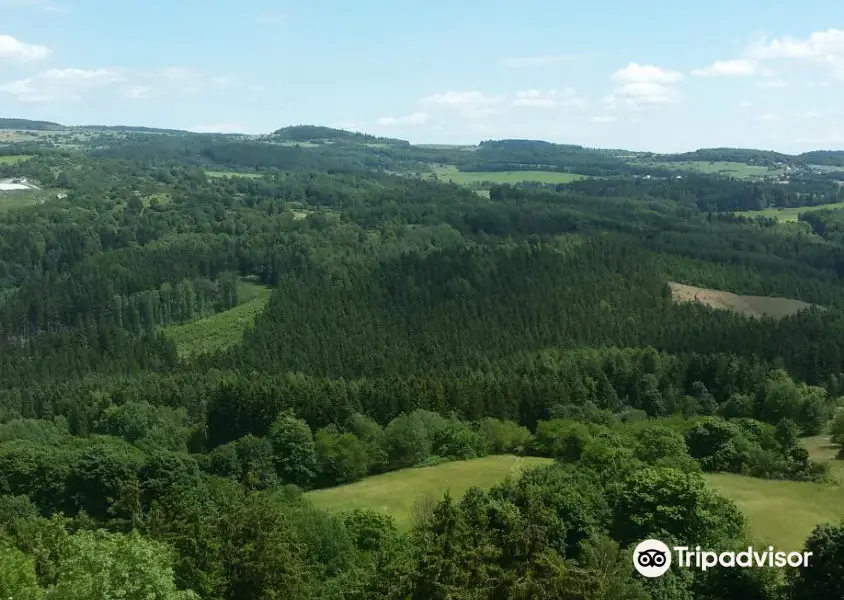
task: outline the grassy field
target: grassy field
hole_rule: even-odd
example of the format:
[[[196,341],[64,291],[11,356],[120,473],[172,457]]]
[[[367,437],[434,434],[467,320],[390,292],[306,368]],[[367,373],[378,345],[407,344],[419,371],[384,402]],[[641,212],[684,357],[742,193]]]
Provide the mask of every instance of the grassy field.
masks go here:
[[[414,144],[412,145],[418,148],[437,150],[453,150],[472,151],[476,151],[478,147],[476,146],[459,145],[449,144]]]
[[[0,164],[16,164],[32,158],[32,155],[11,155],[7,156],[0,156]]]
[[[162,332],[175,342],[180,357],[187,357],[229,347],[240,341],[245,328],[253,323],[257,314],[264,309],[271,293],[269,288],[249,282],[241,282],[238,287],[238,298],[240,302],[237,306],[227,311],[189,323],[164,327]]]
[[[257,173],[237,172],[225,171],[209,170],[204,171],[208,177],[213,178],[239,177],[248,178],[260,178],[263,174]]]
[[[407,469],[367,478],[353,484],[308,492],[307,496],[315,505],[330,511],[340,511],[358,508],[382,511],[393,516],[398,527],[404,530],[410,527],[411,510],[418,497],[430,494],[439,499],[448,491],[455,497],[461,497],[470,487],[489,488],[509,476],[518,476],[523,469],[552,463],[551,459],[497,455],[472,460],[451,462],[429,467]]]
[[[675,302],[698,302],[715,309],[728,310],[752,317],[758,317],[767,316],[778,319],[792,315],[811,306],[810,304],[797,300],[786,298],[740,295],[725,291],[697,287],[673,282],[668,282],[671,289],[672,297]]]
[[[705,476],[712,489],[735,501],[748,519],[752,535],[761,543],[770,544],[785,551],[801,550],[806,538],[817,524],[825,522],[836,523],[844,518],[844,462],[834,459],[837,447],[830,444],[826,435],[805,439],[805,445],[814,460],[830,462],[831,473],[838,483],[832,484],[765,480],[729,474],[709,474]]]
[[[733,214],[751,218],[762,216],[770,218],[774,218],[781,222],[797,222],[799,214],[814,211],[828,209],[840,209],[844,208],[844,201],[838,203],[834,203],[815,206],[800,207],[778,208],[769,208],[757,211],[747,211],[737,212]]]
[[[440,180],[450,181],[462,185],[480,184],[486,182],[498,184],[505,183],[532,182],[549,183],[553,184],[570,182],[586,178],[579,174],[545,171],[513,171],[491,172],[461,172],[456,167],[443,165],[434,167],[433,173]]]
[[[34,189],[9,192],[0,192],[0,213],[5,211],[37,205],[56,198],[57,193],[64,190],[48,190]]]
[[[738,178],[745,178],[780,175],[784,173],[784,169],[772,169],[768,167],[758,166],[735,162],[718,162],[696,161],[674,162],[650,161],[638,161],[634,164],[645,166],[670,169],[677,171],[689,171],[708,174],[716,174]]]
[[[822,171],[844,171],[844,166],[828,165],[810,165],[809,164],[810,168],[816,169]]]
[[[712,489],[736,502],[748,520],[751,534],[758,545],[771,544],[784,551],[800,550],[806,538],[817,524],[844,519],[844,462],[834,459],[838,448],[830,444],[827,436],[817,436],[803,441],[814,460],[829,462],[835,483],[821,484],[817,483],[767,480],[730,474],[706,474],[705,478]],[[552,463],[550,459],[508,456],[491,456],[480,459],[445,463],[437,466],[402,470],[368,478],[353,484],[308,492],[306,496],[317,506],[335,512],[359,508],[381,511],[391,515],[403,531],[411,526],[411,509],[418,498],[430,494],[439,499],[447,490],[458,499],[472,486],[487,489],[510,475],[518,475],[523,469]]]

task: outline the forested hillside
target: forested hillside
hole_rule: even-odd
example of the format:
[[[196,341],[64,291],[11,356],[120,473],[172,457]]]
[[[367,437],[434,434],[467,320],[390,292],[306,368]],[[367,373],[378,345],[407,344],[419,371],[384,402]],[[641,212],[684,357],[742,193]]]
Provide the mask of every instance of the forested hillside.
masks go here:
[[[46,121],[37,121],[25,119],[4,118],[0,118],[0,129],[12,129],[36,131],[44,130],[48,131],[65,129],[64,127],[57,123]]]
[[[804,569],[695,570],[675,566],[661,579],[643,579],[632,569],[632,549],[645,538],[722,550],[762,544],[736,505],[707,487],[703,473],[729,473],[758,479],[829,484],[829,465],[812,460],[801,438],[832,431],[834,444],[844,442],[841,402],[844,391],[844,216],[826,206],[844,200],[837,181],[806,171],[783,184],[705,174],[679,175],[668,167],[633,162],[624,154],[524,140],[487,141],[472,151],[430,148],[321,127],[297,126],[250,138],[123,128],[97,128],[87,145],[58,147],[56,141],[10,143],[0,150],[21,160],[0,162],[0,178],[27,178],[48,192],[47,199],[0,210],[0,597],[89,599],[93,590],[109,590],[103,598],[302,599],[771,599],[844,597],[837,568],[844,555],[844,526],[824,523],[805,541],[817,560]],[[402,531],[384,511],[353,509],[331,514],[313,505],[304,492],[362,480],[372,475],[495,454],[533,455],[555,463],[461,497],[436,498],[415,508],[410,531]],[[669,281],[748,295],[787,297],[817,306],[776,321],[673,301]],[[203,354],[179,352],[171,333],[174,325],[218,324],[244,303],[244,282],[270,290],[267,305],[233,340]],[[468,171],[566,171],[589,177],[555,186],[527,182],[487,186],[488,195],[424,177],[442,163]],[[766,164],[785,160],[773,153],[720,149],[677,157],[676,162],[722,160]],[[731,214],[770,207],[813,207],[795,224]]]

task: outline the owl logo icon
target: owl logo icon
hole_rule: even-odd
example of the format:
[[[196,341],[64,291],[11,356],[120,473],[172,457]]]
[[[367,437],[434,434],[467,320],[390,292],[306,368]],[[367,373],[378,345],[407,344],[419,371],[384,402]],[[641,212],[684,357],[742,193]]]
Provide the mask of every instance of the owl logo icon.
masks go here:
[[[662,576],[670,567],[671,563],[671,552],[667,545],[658,540],[649,539],[639,543],[635,549],[633,556],[633,563],[634,567],[638,573],[646,577],[651,578]]]

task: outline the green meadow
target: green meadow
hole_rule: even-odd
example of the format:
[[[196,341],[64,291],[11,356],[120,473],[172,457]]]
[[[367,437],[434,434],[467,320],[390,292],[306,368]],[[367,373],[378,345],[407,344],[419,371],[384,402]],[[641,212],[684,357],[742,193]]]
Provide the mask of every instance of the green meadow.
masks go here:
[[[487,489],[509,477],[517,477],[526,469],[553,463],[552,459],[506,455],[494,455],[472,460],[448,462],[434,466],[405,469],[371,477],[351,484],[308,492],[306,496],[318,507],[334,512],[350,510],[357,508],[379,511],[392,515],[400,529],[407,530],[411,525],[411,513],[416,500],[428,496],[440,500],[447,491],[455,498],[459,498],[472,487]]]
[[[6,156],[0,156],[0,164],[16,164],[32,158],[32,155],[10,155]]]
[[[844,516],[844,462],[836,459],[837,446],[830,444],[827,436],[817,436],[803,441],[813,459],[829,463],[834,483],[822,483],[766,480],[730,474],[709,474],[705,476],[712,489],[735,502],[748,519],[751,533],[759,544],[771,544],[785,551],[798,551],[816,525],[826,522],[838,523]]]
[[[815,206],[793,207],[783,208],[768,208],[757,211],[748,211],[736,212],[735,214],[751,218],[762,216],[770,218],[774,218],[781,222],[797,222],[799,214],[813,211],[829,209],[840,209],[844,208],[844,201],[838,203],[834,203]]]
[[[67,190],[58,190],[54,189],[50,190],[33,189],[8,192],[0,192],[0,212],[33,206],[55,199],[58,192]]]
[[[757,544],[771,544],[785,551],[799,550],[814,527],[822,522],[837,522],[844,519],[844,461],[835,460],[836,447],[829,443],[827,437],[819,436],[804,441],[813,459],[830,463],[833,483],[822,483],[767,480],[731,474],[706,474],[705,479],[713,490],[735,502],[747,518],[751,535]],[[375,510],[391,515],[401,530],[407,530],[411,525],[411,516],[414,504],[427,496],[439,500],[448,491],[457,499],[472,487],[487,489],[510,476],[517,476],[526,469],[551,464],[552,459],[495,455],[473,460],[449,462],[429,467],[411,468],[371,477],[351,484],[308,492],[306,496],[317,506],[333,512],[348,511],[356,508]]]
[[[717,174],[730,177],[741,178],[746,178],[768,176],[775,176],[784,173],[783,169],[752,165],[738,162],[716,161],[712,162],[704,161],[686,161],[682,162],[664,161],[638,161],[634,164],[662,168],[678,171],[694,172],[708,174]]]
[[[544,171],[521,171],[469,172],[459,171],[456,166],[440,166],[434,168],[433,173],[439,180],[452,182],[461,185],[471,185],[487,183],[498,184],[508,183],[513,184],[521,182],[534,182],[554,184],[570,182],[585,178],[585,176],[571,173]]]

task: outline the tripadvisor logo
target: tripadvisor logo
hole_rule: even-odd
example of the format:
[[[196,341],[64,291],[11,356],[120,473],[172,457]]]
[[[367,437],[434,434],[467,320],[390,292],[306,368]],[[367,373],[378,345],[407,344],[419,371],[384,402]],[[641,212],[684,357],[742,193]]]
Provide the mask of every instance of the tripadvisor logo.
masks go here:
[[[703,571],[716,566],[745,568],[752,567],[781,568],[787,565],[791,567],[808,567],[811,552],[793,552],[789,553],[777,551],[770,545],[767,550],[759,552],[750,547],[743,551],[736,552],[732,551],[724,552],[702,551],[699,545],[693,550],[686,546],[676,546],[672,548],[676,556],[676,564],[684,568],[697,568]],[[667,572],[673,561],[671,548],[659,540],[649,539],[638,544],[633,555],[633,565],[637,572],[646,577],[652,578],[660,576]]]

